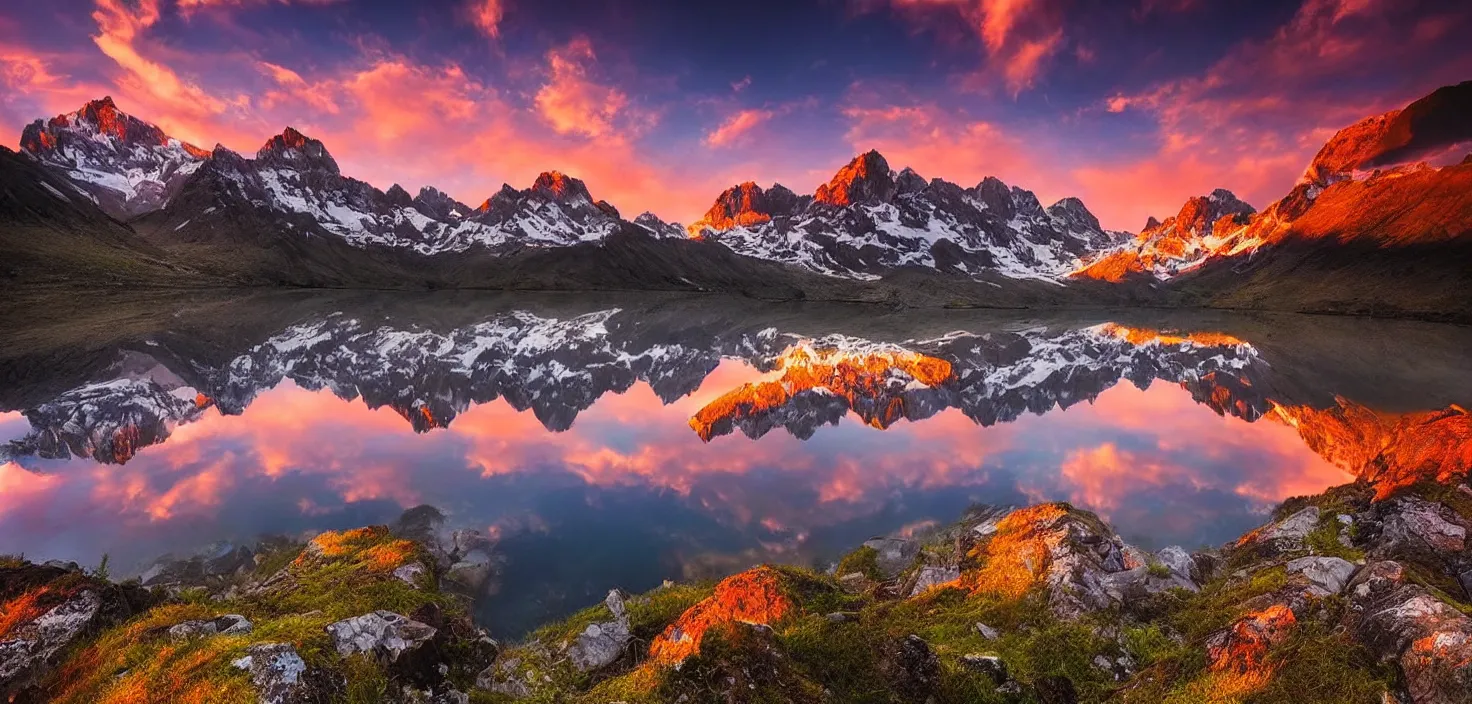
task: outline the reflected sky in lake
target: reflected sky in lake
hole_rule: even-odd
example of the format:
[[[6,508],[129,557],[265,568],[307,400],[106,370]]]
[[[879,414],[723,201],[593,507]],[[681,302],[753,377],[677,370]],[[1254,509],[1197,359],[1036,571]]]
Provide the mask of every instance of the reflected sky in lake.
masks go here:
[[[955,519],[969,505],[1066,500],[1101,514],[1126,540],[1146,548],[1218,545],[1259,524],[1277,502],[1355,479],[1341,460],[1279,411],[1278,371],[1243,339],[1094,325],[1049,332],[956,333],[881,345],[850,337],[805,338],[760,327],[695,338],[621,326],[613,317],[559,339],[542,327],[407,334],[400,328],[354,325],[352,336],[329,334],[319,320],[286,336],[274,330],[211,362],[181,354],[164,335],[128,342],[116,363],[56,386],[52,402],[0,413],[0,442],[11,449],[0,469],[0,552],[93,565],[107,552],[117,572],[137,573],[163,552],[187,553],[219,539],[246,542],[261,534],[293,535],[393,521],[405,508],[429,503],[448,513],[448,528],[477,528],[494,538],[499,574],[479,613],[493,631],[510,636],[597,600],[610,586],[640,592],[668,579],[716,577],[765,560],[821,566],[874,535],[911,532]]]

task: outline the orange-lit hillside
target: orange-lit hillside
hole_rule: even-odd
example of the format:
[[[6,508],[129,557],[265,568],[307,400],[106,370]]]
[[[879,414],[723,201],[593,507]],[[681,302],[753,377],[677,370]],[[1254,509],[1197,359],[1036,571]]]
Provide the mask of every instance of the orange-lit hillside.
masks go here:
[[[1061,504],[1042,504],[1011,512],[997,524],[995,533],[990,539],[979,544],[970,551],[967,558],[981,565],[978,569],[965,571],[962,576],[962,587],[974,593],[1016,599],[1026,594],[1048,570],[1051,558],[1063,540],[1067,539],[1068,531],[1054,530],[1056,523],[1069,513]]]
[[[1465,409],[1455,405],[1442,410],[1400,414],[1383,414],[1341,398],[1337,407],[1317,409],[1306,406],[1275,406],[1273,417],[1295,428],[1309,447],[1330,461],[1376,487],[1377,498],[1385,498],[1398,489],[1423,481],[1447,482],[1472,472],[1472,416]]]
[[[942,385],[953,377],[951,363],[941,359],[907,351],[881,351],[854,353],[799,346],[787,350],[776,363],[783,376],[778,380],[747,384],[722,396],[698,411],[688,424],[707,442],[716,435],[716,426],[779,408],[801,393],[821,389],[847,400],[851,407],[857,407],[860,399],[881,400],[890,393],[890,383],[914,381],[930,387]],[[905,415],[904,400],[898,396],[885,401],[878,410],[863,420],[876,428],[886,428]]]
[[[1127,341],[1135,345],[1144,345],[1154,343],[1171,346],[1187,343],[1207,347],[1244,345],[1246,341],[1224,333],[1214,332],[1198,332],[1182,333],[1178,331],[1169,331],[1146,328],[1137,328],[1107,322],[1101,329],[1104,334]]]
[[[733,623],[769,625],[776,623],[797,608],[785,593],[781,574],[771,567],[762,566],[728,577],[720,582],[711,596],[687,610],[651,643],[649,662],[655,665],[673,666],[700,652],[701,642],[711,628]]]

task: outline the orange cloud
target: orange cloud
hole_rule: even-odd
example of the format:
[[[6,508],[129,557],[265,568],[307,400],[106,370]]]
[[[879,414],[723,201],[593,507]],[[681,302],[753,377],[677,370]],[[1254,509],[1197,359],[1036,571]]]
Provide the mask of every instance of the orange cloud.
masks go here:
[[[561,47],[550,50],[547,54],[549,81],[537,92],[534,102],[539,113],[553,129],[562,134],[576,134],[595,139],[615,132],[613,122],[628,104],[628,98],[621,90],[592,81],[588,75],[590,66],[596,63],[596,56],[588,39],[580,37]]]
[[[774,111],[762,109],[744,109],[733,114],[721,123],[717,128],[706,135],[705,142],[708,146],[721,147],[730,145],[751,131],[771,120],[774,115]]]
[[[472,22],[478,29],[494,40],[500,37],[500,24],[504,16],[503,0],[472,0],[469,6],[469,11]]]
[[[1046,61],[1064,46],[1065,38],[1059,13],[1048,0],[888,0],[889,4],[907,14],[918,15],[939,11],[959,16],[981,41],[989,59],[988,73],[999,75],[1012,96],[1032,87],[1042,73]],[[853,0],[860,10],[865,10],[885,0]]]
[[[181,78],[169,67],[144,57],[139,53],[137,45],[142,33],[156,23],[160,17],[159,0],[139,0],[135,4],[121,0],[98,0],[92,16],[98,25],[98,32],[93,39],[98,48],[128,74],[128,78],[134,86],[144,89],[160,101],[176,108],[190,108],[199,113],[216,114],[224,110],[226,104],[192,83]]]
[[[298,100],[322,112],[333,115],[338,114],[339,108],[331,93],[332,87],[320,84],[310,84],[295,71],[272,63],[262,61],[258,63],[259,68],[280,86],[282,90],[269,92],[261,98],[261,105],[268,109],[283,101]]]

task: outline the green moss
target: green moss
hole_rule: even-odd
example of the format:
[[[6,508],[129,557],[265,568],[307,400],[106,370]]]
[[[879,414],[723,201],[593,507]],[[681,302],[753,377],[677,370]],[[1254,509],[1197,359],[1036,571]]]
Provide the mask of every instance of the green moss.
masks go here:
[[[1152,624],[1145,626],[1125,628],[1121,639],[1125,649],[1141,668],[1149,666],[1180,653],[1181,646],[1167,636],[1160,626]]]
[[[845,555],[839,562],[835,571],[835,575],[842,576],[854,573],[860,573],[870,580],[879,581],[884,578],[878,564],[878,551],[868,546],[863,546]]]
[[[1147,573],[1152,576],[1159,578],[1169,578],[1172,574],[1171,570],[1167,565],[1152,560],[1147,567]]]
[[[346,704],[376,704],[384,700],[389,690],[389,680],[381,668],[367,656],[362,654],[344,658],[340,668],[346,680]]]
[[[1305,536],[1305,545],[1313,554],[1336,557],[1355,562],[1364,558],[1363,552],[1354,548],[1343,545],[1339,539],[1340,532],[1344,525],[1337,520],[1338,513],[1325,511],[1321,515],[1320,520],[1316,527]]]
[[[1329,704],[1352,703],[1379,704],[1382,694],[1392,685],[1394,674],[1389,668],[1372,657],[1366,649],[1317,621],[1304,624],[1284,643],[1273,651],[1269,659],[1274,669],[1273,676],[1263,689],[1247,697],[1249,704]]]
[[[657,589],[627,603],[631,633],[637,641],[646,643],[651,641],[688,609],[713,594],[714,586],[711,582],[691,585],[674,585]]]

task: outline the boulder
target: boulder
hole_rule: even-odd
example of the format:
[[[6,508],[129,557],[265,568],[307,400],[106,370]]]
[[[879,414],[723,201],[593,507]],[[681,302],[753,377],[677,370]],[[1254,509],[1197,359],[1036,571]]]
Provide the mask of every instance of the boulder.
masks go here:
[[[1410,580],[1403,566],[1393,561],[1380,561],[1365,566],[1352,579],[1347,589],[1349,607],[1345,619],[1347,628],[1378,657],[1399,664],[1410,699],[1418,704],[1447,704],[1466,701],[1466,692],[1472,692],[1472,618]]]
[[[910,635],[904,638],[893,641],[884,646],[880,656],[879,669],[901,701],[925,702],[931,697],[939,684],[941,671],[939,660],[926,641],[917,635]]]
[[[519,675],[518,670],[522,663],[522,659],[513,657],[500,660],[487,667],[478,674],[476,680],[476,688],[500,694],[515,699],[523,699],[532,694],[533,674],[529,672],[525,677]]]
[[[243,616],[236,614],[227,614],[211,620],[196,620],[184,621],[169,628],[168,633],[174,640],[182,640],[198,637],[205,637],[217,635],[236,635],[252,633],[253,624]]]
[[[918,542],[909,539],[893,537],[885,537],[868,540],[862,545],[877,551],[876,561],[881,575],[886,579],[891,579],[897,576],[907,569],[914,561],[919,552],[920,546]]]
[[[984,675],[991,679],[994,684],[998,686],[1005,684],[1010,678],[1005,663],[998,657],[993,655],[967,654],[960,657],[960,664],[964,669]]]
[[[1383,549],[1394,549],[1398,547],[1423,545],[1438,553],[1460,552],[1466,545],[1466,528],[1456,522],[1452,513],[1439,504],[1430,502],[1415,496],[1395,498],[1383,520],[1381,542]]]
[[[14,625],[0,635],[0,696],[9,701],[19,693],[36,685],[57,662],[63,653],[82,638],[98,620],[103,608],[103,600],[97,591],[88,589],[76,593],[28,623]]]
[[[1244,536],[1237,542],[1238,546],[1253,546],[1270,555],[1303,549],[1305,537],[1316,528],[1320,519],[1320,509],[1315,506],[1309,506],[1281,520],[1262,527]]]
[[[1310,593],[1320,597],[1338,594],[1342,592],[1357,568],[1354,564],[1336,557],[1310,556],[1289,561],[1285,567],[1289,574],[1300,573],[1310,582]]]
[[[396,578],[415,588],[421,588],[425,583],[427,579],[428,571],[422,563],[416,562],[410,562],[395,569],[392,574]]]
[[[247,655],[234,661],[232,665],[238,669],[249,671],[251,681],[256,690],[259,704],[294,704],[310,702],[315,700],[306,682],[307,665],[290,643],[268,643],[255,645],[247,649]]]
[[[1194,558],[1183,548],[1179,546],[1169,546],[1156,553],[1155,558],[1158,563],[1166,566],[1173,573],[1188,580],[1194,581],[1198,579],[1198,571]]]
[[[435,628],[389,611],[380,610],[372,613],[347,619],[331,624],[326,628],[338,653],[344,657],[359,653],[370,653],[382,662],[391,663],[398,661],[403,654],[416,650],[433,639],[436,633]]]
[[[946,585],[957,583],[961,575],[959,566],[926,566],[921,568],[917,576],[915,585],[911,592],[910,596],[917,596],[931,589]]]
[[[614,616],[613,620],[590,624],[576,636],[575,641],[568,651],[568,655],[576,668],[583,672],[590,672],[607,667],[621,658],[632,638],[627,611],[621,594],[616,589],[610,591],[604,602]]]
[[[988,640],[995,640],[999,639],[1001,635],[998,630],[984,623],[977,623],[975,626],[975,630],[984,638]]]

